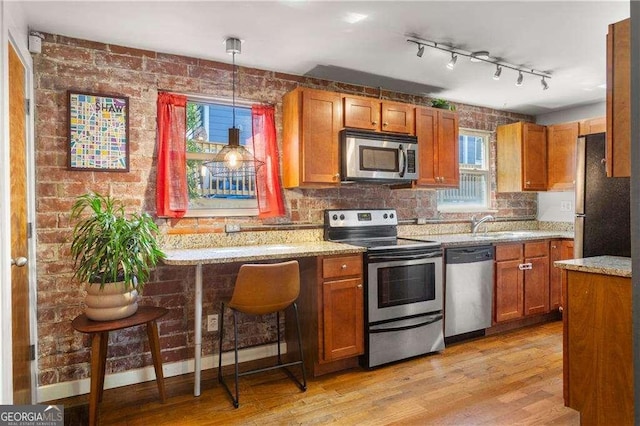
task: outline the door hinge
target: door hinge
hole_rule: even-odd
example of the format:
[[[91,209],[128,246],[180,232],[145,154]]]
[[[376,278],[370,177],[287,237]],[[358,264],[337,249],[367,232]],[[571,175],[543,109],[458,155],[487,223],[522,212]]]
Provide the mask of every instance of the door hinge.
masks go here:
[[[25,105],[26,111],[26,115],[30,115],[30,99],[25,99]]]
[[[33,227],[31,222],[28,222],[27,225],[27,237],[28,239],[32,238],[33,231]]]
[[[35,361],[35,344],[31,344],[33,345],[30,345],[30,359],[31,361]]]

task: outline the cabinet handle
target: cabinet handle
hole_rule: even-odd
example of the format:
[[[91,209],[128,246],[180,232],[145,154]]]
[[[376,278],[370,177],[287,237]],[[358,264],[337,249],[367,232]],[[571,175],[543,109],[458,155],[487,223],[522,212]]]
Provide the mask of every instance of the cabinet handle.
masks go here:
[[[519,270],[523,270],[527,269],[526,266],[526,264],[519,264],[518,267]]]
[[[525,183],[528,187],[531,183],[530,181],[526,181]]]
[[[558,247],[554,245],[551,246],[552,249],[556,249]]]
[[[445,177],[440,177],[440,180],[443,184],[445,181]]]
[[[364,286],[362,284],[358,284],[357,287],[358,288],[360,289]]]
[[[346,264],[342,264],[341,267],[342,270],[347,269],[347,265]]]
[[[379,123],[376,121],[372,121],[372,125],[376,125]]]
[[[332,180],[333,179],[334,181],[339,180],[340,176],[340,175],[341,174],[337,173],[333,176]]]
[[[383,125],[384,126],[388,126],[388,122],[384,122]]]

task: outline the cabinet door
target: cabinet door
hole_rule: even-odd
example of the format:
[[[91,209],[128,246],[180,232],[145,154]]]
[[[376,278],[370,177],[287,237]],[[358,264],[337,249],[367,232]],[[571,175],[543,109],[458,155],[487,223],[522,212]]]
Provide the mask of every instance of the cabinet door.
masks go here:
[[[381,112],[380,107],[380,101],[373,99],[350,97],[344,97],[344,127],[372,130],[381,130],[380,119]]]
[[[302,143],[301,152],[302,184],[325,183],[338,184],[340,179],[339,172],[339,135],[341,114],[340,101],[340,95],[336,93],[304,89],[303,94],[302,117]]]
[[[601,133],[606,133],[606,117],[598,117],[579,121],[579,136],[584,136],[592,134]]]
[[[538,125],[530,123],[523,123],[523,134],[522,159],[523,170],[522,168],[522,190],[541,191],[546,190],[547,184],[547,155],[546,132],[545,126]]]
[[[530,268],[524,271],[524,315],[540,314],[549,312],[549,256],[544,257],[530,258],[525,258],[525,264],[530,265]]]
[[[452,187],[457,188],[459,185],[459,143],[458,138],[459,130],[457,113],[443,110],[438,112],[438,152],[437,157],[439,182],[437,186],[444,187]]]
[[[562,240],[553,240],[550,242],[549,253],[550,270],[549,277],[549,306],[551,310],[559,309],[562,305],[562,270],[553,266],[555,261],[563,260],[562,257],[563,252],[562,247]]]
[[[382,125],[381,130],[385,132],[392,132],[399,133],[414,134],[414,107],[411,105],[398,103],[382,102],[381,111]]]
[[[609,30],[607,36],[607,78],[606,117],[607,123],[606,132],[607,144],[606,143],[607,175],[611,177],[630,177],[630,133],[631,129],[630,68],[630,20],[626,19],[617,23],[609,25]]]
[[[518,267],[522,264],[521,260],[513,260],[511,261],[503,261],[495,263],[495,302],[494,306],[495,310],[495,314],[494,318],[496,323],[523,317],[523,294],[524,272]]]
[[[576,155],[577,139],[579,131],[579,126],[578,122],[553,125],[547,127],[548,147],[548,182],[547,189],[559,191],[571,190],[575,188],[575,177]]]
[[[417,182],[417,186],[436,186],[436,178],[438,175],[437,165],[438,151],[438,115],[436,109],[428,108],[416,108],[416,135],[418,139],[419,153],[419,178]]]
[[[363,313],[364,315],[362,278],[356,278],[342,280],[328,281],[323,284],[323,325],[324,347],[321,357],[325,362],[364,354],[364,328]]]

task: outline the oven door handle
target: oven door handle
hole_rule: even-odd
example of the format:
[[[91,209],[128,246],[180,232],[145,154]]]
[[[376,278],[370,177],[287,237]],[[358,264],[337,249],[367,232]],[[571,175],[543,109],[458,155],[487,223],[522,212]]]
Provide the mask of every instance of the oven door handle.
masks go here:
[[[389,260],[390,261],[407,260],[426,259],[431,258],[442,257],[442,254],[439,250],[438,252],[422,254],[412,255],[401,254],[395,255],[390,254],[378,255],[370,253],[367,254],[367,260],[374,260],[378,263]]]
[[[434,323],[443,319],[443,314],[437,314],[428,316],[426,321],[414,324],[403,326],[396,327],[392,326],[385,327],[386,324],[382,324],[374,326],[369,329],[369,333],[382,333],[387,332],[402,331],[422,327]]]

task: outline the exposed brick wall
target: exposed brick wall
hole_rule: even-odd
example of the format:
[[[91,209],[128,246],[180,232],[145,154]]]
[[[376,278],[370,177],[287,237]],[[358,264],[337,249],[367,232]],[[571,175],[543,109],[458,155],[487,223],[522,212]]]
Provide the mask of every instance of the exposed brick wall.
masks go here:
[[[72,226],[69,222],[69,210],[76,196],[91,191],[111,194],[123,200],[131,211],[155,212],[155,182],[156,100],[158,91],[163,90],[219,97],[231,97],[231,65],[222,63],[46,34],[41,54],[34,55],[35,82],[37,254],[39,386],[88,377],[90,337],[72,331],[70,320],[82,312],[84,293],[81,285],[73,281],[69,244]],[[72,171],[66,170],[67,140],[67,92],[71,90],[128,96],[130,103],[130,173]],[[278,221],[298,223],[319,223],[322,219],[322,210],[331,207],[392,207],[398,209],[400,219],[436,216],[435,190],[395,190],[373,185],[355,185],[325,190],[285,190],[287,217]],[[141,303],[166,306],[171,312],[159,322],[160,339],[163,361],[169,362],[193,358],[193,310],[194,268],[161,266],[154,271],[153,282],[147,286]],[[375,89],[241,67],[238,73],[238,98],[275,104],[279,136],[281,132],[281,96],[299,85],[378,97],[380,93]],[[151,365],[144,329],[135,328],[111,334],[109,347],[107,373]],[[205,282],[215,281],[215,286],[205,285],[204,315],[218,311],[219,301],[230,298],[237,265],[204,267]],[[519,120],[531,120],[532,117],[458,104],[461,127],[493,131],[497,125]],[[496,196],[493,192],[491,201],[501,217],[531,216],[536,214],[536,194],[509,194]],[[245,346],[274,340],[273,326],[246,317],[243,322]],[[225,218],[207,219],[157,220],[163,229],[182,230],[197,227],[221,232]],[[384,98],[428,106],[428,98],[387,92],[381,92]],[[203,351],[205,355],[217,350],[213,333],[205,333]],[[256,218],[242,218],[245,223],[260,224]],[[491,158],[495,160],[495,139],[492,144]],[[448,215],[455,218],[469,215]]]

